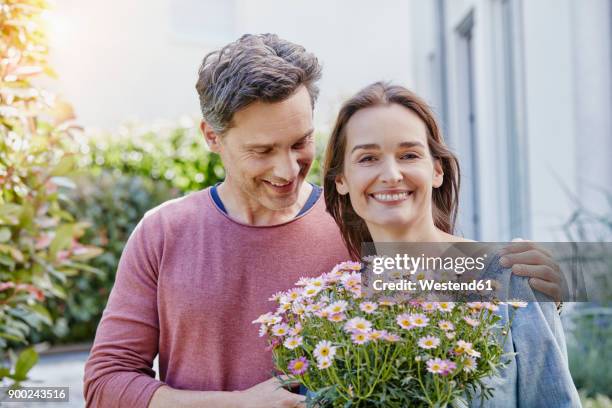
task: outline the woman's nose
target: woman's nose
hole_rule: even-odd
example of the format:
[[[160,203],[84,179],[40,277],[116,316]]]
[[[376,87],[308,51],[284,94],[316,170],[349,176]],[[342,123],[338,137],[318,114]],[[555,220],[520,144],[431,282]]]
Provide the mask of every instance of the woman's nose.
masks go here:
[[[380,176],[382,182],[389,184],[396,184],[400,182],[403,177],[398,165],[394,160],[387,160],[383,165],[382,172]]]

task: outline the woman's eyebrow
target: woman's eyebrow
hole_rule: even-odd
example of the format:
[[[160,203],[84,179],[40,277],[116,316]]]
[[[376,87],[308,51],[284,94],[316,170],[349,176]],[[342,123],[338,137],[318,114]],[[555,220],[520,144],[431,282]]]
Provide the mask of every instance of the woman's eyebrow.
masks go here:
[[[412,141],[414,142],[402,142],[398,144],[399,147],[408,148],[417,146],[425,148],[424,147],[423,143],[416,141]]]
[[[350,153],[352,153],[357,150],[360,149],[380,149],[380,145],[373,143],[369,144],[362,144],[354,146]],[[425,147],[423,143],[417,141],[413,141],[411,142],[402,142],[398,144],[398,147],[406,148],[415,147]]]
[[[355,145],[351,151],[351,153],[359,149],[378,149],[381,147],[377,144],[371,143],[372,144],[367,144]]]

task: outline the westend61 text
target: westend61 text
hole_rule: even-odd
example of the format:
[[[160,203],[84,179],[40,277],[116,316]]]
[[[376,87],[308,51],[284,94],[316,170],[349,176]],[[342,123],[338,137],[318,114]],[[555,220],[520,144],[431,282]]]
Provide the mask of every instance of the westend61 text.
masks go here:
[[[423,291],[493,291],[492,280],[475,280],[468,282],[454,282],[450,281],[444,282],[437,282],[434,280],[420,280],[416,282],[407,280],[402,280],[394,282],[386,282],[380,279],[374,281],[372,286],[375,291],[414,291],[418,290]]]

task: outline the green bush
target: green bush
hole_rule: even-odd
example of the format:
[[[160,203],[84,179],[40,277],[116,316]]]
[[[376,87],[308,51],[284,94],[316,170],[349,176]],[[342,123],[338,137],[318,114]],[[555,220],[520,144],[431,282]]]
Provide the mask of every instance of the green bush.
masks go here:
[[[609,365],[612,360],[612,308],[594,307],[590,305],[584,305],[575,309],[568,318],[570,322],[567,326],[568,350],[569,364],[573,379],[577,388],[583,391],[586,396],[593,397],[599,394],[612,397],[612,372]]]
[[[83,237],[83,241],[104,249],[104,253],[90,261],[91,273],[74,275],[64,285],[67,295],[64,299],[53,299],[48,302],[48,307],[55,325],[37,339],[58,343],[88,342],[94,338],[95,331],[114,281],[115,272],[124,245],[133,229],[146,211],[162,202],[179,195],[178,191],[169,187],[166,183],[157,181],[138,175],[131,175],[105,169],[97,169],[93,172],[84,172],[75,176],[76,187],[70,191],[71,204],[67,210],[81,219],[86,219],[92,226]]]
[[[90,169],[94,174],[101,169],[111,170],[125,175],[140,176],[165,183],[183,193],[202,189],[223,179],[224,171],[219,156],[209,152],[194,122],[188,118],[183,118],[178,125],[171,123],[143,127],[135,125],[127,125],[120,128],[118,132],[111,134],[90,134],[90,144],[82,149],[86,154],[80,163],[86,168]]]
[[[612,265],[612,256],[602,245],[603,251],[596,251],[597,255],[580,260],[588,270],[590,280],[596,283],[595,287],[599,292],[596,296],[600,301],[572,305],[564,317],[564,322],[567,334],[568,353],[570,370],[575,383],[585,397],[597,397],[584,406],[610,406],[610,401],[608,397],[612,397],[612,371],[609,366],[612,359],[612,299],[610,295],[612,288],[612,278],[610,274],[610,265]],[[575,198],[578,207],[564,226],[565,233],[569,241],[580,242],[595,242],[608,243],[612,241],[612,193],[602,191],[610,207],[602,213],[592,211]]]
[[[90,268],[84,263],[101,252],[98,248],[81,244],[80,240],[88,226],[65,210],[65,198],[57,187],[65,182],[64,178],[74,167],[76,156],[71,150],[74,127],[60,108],[65,105],[56,102],[52,95],[32,85],[31,78],[50,71],[46,63],[47,48],[40,16],[47,6],[43,0],[6,1],[0,9],[0,26],[2,30],[2,41],[0,45],[0,59],[3,63],[0,72],[0,384],[15,386],[27,378],[27,372],[36,362],[37,356],[32,348],[26,348],[17,356],[15,351],[28,344],[35,333],[51,323],[51,316],[44,303],[45,299],[66,297],[64,286],[70,276]]]
[[[68,294],[65,298],[49,302],[49,308],[56,324],[37,339],[60,343],[68,343],[92,340],[114,281],[115,274],[123,248],[130,234],[146,211],[168,200],[192,191],[199,190],[222,180],[224,173],[218,156],[210,153],[194,128],[183,120],[181,125],[169,124],[144,128],[133,125],[123,127],[115,134],[90,134],[80,147],[78,171],[74,176],[76,187],[67,190],[71,204],[68,212],[88,221],[93,227],[83,236],[84,242],[102,248],[105,253],[90,262],[91,266],[100,273],[73,276],[65,285]]]

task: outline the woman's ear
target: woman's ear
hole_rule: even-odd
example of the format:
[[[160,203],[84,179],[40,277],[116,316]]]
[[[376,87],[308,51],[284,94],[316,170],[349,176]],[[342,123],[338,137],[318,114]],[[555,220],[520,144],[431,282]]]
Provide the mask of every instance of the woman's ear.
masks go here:
[[[343,175],[342,174],[335,176],[335,180],[336,188],[337,190],[340,195],[346,195],[348,192],[348,187],[345,179]]]
[[[444,179],[444,171],[443,173],[442,165],[440,159],[435,159],[434,164],[434,171],[432,187],[436,188],[440,187],[443,183]]]
[[[212,127],[203,120],[202,120],[200,124],[200,129],[209,148],[213,153],[220,153],[220,137],[212,128]]]

